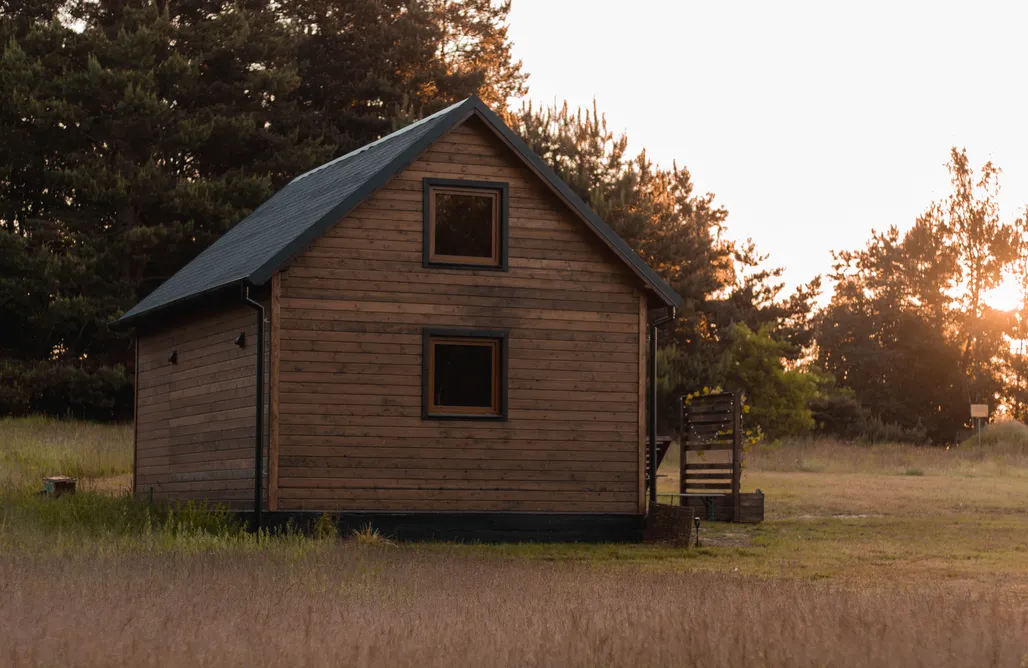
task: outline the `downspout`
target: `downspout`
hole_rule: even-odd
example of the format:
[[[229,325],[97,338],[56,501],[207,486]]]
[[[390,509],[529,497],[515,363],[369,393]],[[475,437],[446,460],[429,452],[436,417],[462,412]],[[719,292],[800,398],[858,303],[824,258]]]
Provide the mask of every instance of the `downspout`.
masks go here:
[[[658,327],[675,319],[677,310],[673,307],[669,307],[667,314],[661,317],[656,318],[651,322],[650,331],[650,360],[649,425],[649,478],[650,482],[649,495],[649,501],[651,509],[657,502],[657,447],[656,443],[657,435],[657,371]]]
[[[257,333],[256,390],[256,421],[254,479],[254,529],[259,532],[262,524],[263,452],[264,392],[264,353],[265,309],[263,305],[250,297],[248,285],[244,284],[242,296],[246,304],[257,311]]]

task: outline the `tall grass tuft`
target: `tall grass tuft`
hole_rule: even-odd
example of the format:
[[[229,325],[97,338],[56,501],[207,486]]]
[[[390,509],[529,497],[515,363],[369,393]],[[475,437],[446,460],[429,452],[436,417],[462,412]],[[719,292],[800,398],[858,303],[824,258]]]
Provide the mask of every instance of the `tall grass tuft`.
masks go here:
[[[373,527],[370,522],[357,529],[352,530],[352,537],[357,544],[369,546],[377,546],[394,545],[393,541],[381,534],[378,529]]]

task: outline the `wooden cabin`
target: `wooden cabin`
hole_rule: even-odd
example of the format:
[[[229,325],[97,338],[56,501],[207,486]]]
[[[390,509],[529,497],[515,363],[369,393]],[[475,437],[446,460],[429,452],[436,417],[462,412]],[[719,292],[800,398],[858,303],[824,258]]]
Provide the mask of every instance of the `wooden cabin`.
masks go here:
[[[136,329],[135,492],[139,497],[170,500],[206,499],[254,513],[262,523],[333,512],[344,525],[368,522],[401,536],[546,537],[564,540],[637,538],[646,512],[645,453],[648,436],[648,334],[655,320],[672,316],[681,299],[479,99],[472,97],[294,179],[112,325]]]

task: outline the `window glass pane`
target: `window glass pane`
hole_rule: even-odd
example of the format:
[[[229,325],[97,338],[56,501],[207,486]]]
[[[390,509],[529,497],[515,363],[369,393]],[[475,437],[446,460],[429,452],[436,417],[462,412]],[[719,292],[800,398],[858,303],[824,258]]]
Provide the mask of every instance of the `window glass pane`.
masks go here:
[[[445,343],[434,344],[434,402],[435,406],[478,407],[489,408],[493,406],[493,345],[465,345]]]
[[[435,193],[435,254],[440,255],[493,258],[494,200],[492,196],[453,193],[443,191]]]

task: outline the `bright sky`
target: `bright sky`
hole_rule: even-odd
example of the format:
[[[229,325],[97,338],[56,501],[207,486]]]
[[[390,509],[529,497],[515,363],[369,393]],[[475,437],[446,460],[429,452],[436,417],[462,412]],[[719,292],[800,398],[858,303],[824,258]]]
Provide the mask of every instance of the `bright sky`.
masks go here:
[[[908,227],[930,202],[948,195],[946,163],[951,145],[965,146],[976,171],[989,158],[1002,168],[1000,200],[1002,218],[1010,222],[1028,201],[1028,2],[743,2],[711,0],[514,0],[509,23],[516,55],[529,73],[530,98],[548,104],[555,99],[587,107],[595,97],[613,129],[628,132],[633,152],[645,147],[653,160],[669,167],[673,159],[689,168],[700,192],[711,191],[729,211],[729,232],[735,238],[752,237],[773,263],[785,266],[790,286],[830,270],[830,249],[862,247],[873,228]]]

